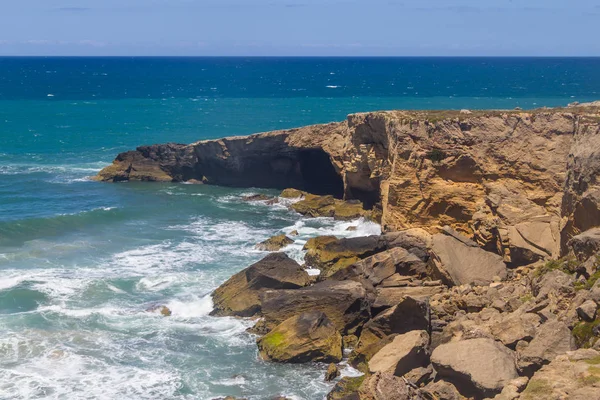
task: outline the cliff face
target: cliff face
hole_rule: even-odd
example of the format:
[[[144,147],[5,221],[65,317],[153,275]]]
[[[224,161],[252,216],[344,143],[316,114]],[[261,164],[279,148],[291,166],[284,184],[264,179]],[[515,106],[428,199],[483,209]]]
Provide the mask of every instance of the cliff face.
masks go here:
[[[107,181],[141,180],[152,181],[181,181],[196,180],[211,184],[245,187],[297,188],[318,194],[332,194],[339,198],[360,199],[367,208],[382,208],[382,226],[388,231],[419,227],[433,232],[446,224],[469,234],[483,247],[498,252],[512,265],[524,265],[539,259],[559,256],[571,235],[600,224],[600,187],[596,178],[600,170],[600,104],[594,103],[574,107],[528,111],[436,111],[420,112],[398,111],[352,114],[344,122],[180,145],[171,144],[140,147],[135,151],[120,154],[113,164],[100,172],[97,179]]]

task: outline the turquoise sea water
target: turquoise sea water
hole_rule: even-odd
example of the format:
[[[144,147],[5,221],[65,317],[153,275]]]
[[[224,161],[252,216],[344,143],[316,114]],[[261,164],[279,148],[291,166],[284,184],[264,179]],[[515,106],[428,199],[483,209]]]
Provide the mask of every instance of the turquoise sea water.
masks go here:
[[[281,394],[296,399],[321,399],[332,387],[322,381],[323,365],[290,366],[269,364],[258,360],[253,336],[244,333],[251,321],[210,317],[211,304],[208,294],[227,278],[266,254],[253,250],[254,244],[272,235],[298,229],[301,236],[287,251],[300,261],[303,241],[316,234],[359,235],[378,233],[378,226],[358,221],[359,231],[346,232],[347,224],[324,219],[306,220],[282,207],[240,201],[239,195],[256,192],[277,194],[271,191],[173,184],[103,184],[87,180],[120,152],[142,144],[183,142],[340,120],[352,112],[385,109],[500,108],[553,106],[600,99],[600,59],[434,59],[430,58],[368,59],[120,58],[0,58],[0,399],[207,399],[230,395],[264,400]],[[144,311],[154,304],[168,304],[174,315],[166,318]]]

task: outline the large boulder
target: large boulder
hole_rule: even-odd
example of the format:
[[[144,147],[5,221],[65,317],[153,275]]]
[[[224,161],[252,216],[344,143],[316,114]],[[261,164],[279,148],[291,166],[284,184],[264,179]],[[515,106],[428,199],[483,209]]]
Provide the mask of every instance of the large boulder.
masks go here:
[[[355,329],[362,325],[370,316],[369,304],[367,298],[367,291],[360,283],[352,281],[323,281],[312,286],[294,290],[269,290],[261,293],[262,313],[268,325],[277,325],[292,316],[309,311],[323,311],[341,333],[348,334],[354,333]]]
[[[600,252],[600,228],[596,227],[588,230],[582,233],[571,238],[568,244],[579,261],[584,261],[596,253]]]
[[[354,279],[365,279],[372,285],[376,286],[386,279],[397,273],[401,275],[414,275],[420,277],[424,277],[427,272],[427,266],[419,257],[400,247],[396,247],[376,254],[356,262],[347,267],[340,270],[331,275],[331,279],[341,280]]]
[[[292,317],[283,322],[270,332],[257,341],[259,351],[263,359],[280,362],[298,363],[309,362],[339,362],[342,358],[342,337],[334,325],[325,314],[319,311],[310,311]]]
[[[429,364],[428,346],[429,342],[429,336],[426,331],[412,331],[407,333],[396,336],[393,341],[385,346],[370,359],[368,363],[368,368],[371,373],[383,372],[392,374],[400,377],[407,373],[415,368],[424,367]]]
[[[504,279],[507,275],[507,268],[501,256],[484,250],[478,247],[475,243],[465,240],[461,240],[454,236],[446,234],[437,234],[433,236],[431,253],[432,257],[430,262],[435,276],[442,280],[449,285],[461,285],[465,284],[488,285],[497,278]]]
[[[256,249],[264,251],[278,251],[286,246],[294,243],[295,242],[284,234],[280,235],[274,236],[256,245]]]
[[[574,339],[569,329],[563,322],[556,320],[551,320],[539,327],[535,336],[528,346],[518,352],[519,358],[518,367],[525,373],[529,375],[544,365],[549,363],[557,356],[563,354],[576,348]]]
[[[485,397],[492,397],[500,392],[507,383],[518,376],[515,364],[514,352],[491,339],[481,338],[448,343],[438,346],[431,355],[431,362],[438,373],[438,377],[452,382],[464,396]]]
[[[521,395],[520,400],[536,400],[540,399],[557,400],[567,399],[574,400],[600,400],[600,352],[590,349],[581,349],[576,351],[568,352],[555,358],[551,363],[543,367],[533,375],[526,388]]]
[[[374,236],[338,239],[333,236],[322,236],[309,239],[304,247],[306,251],[305,260],[307,265],[321,269],[321,273],[320,277],[323,279],[331,276],[336,272],[362,259],[369,257],[386,249],[386,243],[381,236]]]
[[[310,281],[310,277],[302,267],[284,253],[273,253],[233,276],[216,290],[212,295],[214,304],[214,308],[210,315],[250,317],[257,315],[261,309],[260,293],[267,289],[296,289],[307,285]]]

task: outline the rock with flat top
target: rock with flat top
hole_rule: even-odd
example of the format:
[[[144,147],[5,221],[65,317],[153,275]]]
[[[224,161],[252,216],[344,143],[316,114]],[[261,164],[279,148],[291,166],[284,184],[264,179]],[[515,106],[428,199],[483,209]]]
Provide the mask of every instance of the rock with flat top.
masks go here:
[[[464,396],[491,397],[501,392],[504,386],[513,379],[517,378],[518,374],[515,365],[515,357],[514,352],[491,339],[481,338],[448,343],[438,346],[431,355],[431,361],[440,378],[453,383]]]
[[[396,336],[391,343],[385,346],[370,359],[368,366],[371,373],[382,372],[386,372],[400,377],[412,370],[416,368],[423,367],[429,364],[428,348],[429,340],[429,335],[424,331],[413,331]]]
[[[295,242],[284,234],[280,235],[274,236],[256,245],[255,248],[262,251],[278,251],[287,246]]]

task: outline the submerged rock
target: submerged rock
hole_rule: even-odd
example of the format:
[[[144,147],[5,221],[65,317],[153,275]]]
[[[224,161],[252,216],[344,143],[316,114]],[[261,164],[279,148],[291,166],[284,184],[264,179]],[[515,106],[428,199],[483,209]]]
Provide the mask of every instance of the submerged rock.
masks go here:
[[[261,309],[260,293],[268,289],[292,289],[306,286],[310,281],[310,277],[302,267],[284,253],[272,253],[256,263],[236,274],[222,285],[212,294],[214,305],[211,315],[249,317],[257,315]]]
[[[163,316],[170,316],[172,315],[172,311],[166,306],[162,305],[158,305],[150,307],[146,311],[148,312],[157,313]]]
[[[280,362],[298,363],[309,362],[339,362],[342,358],[342,337],[334,325],[322,311],[309,311],[287,319],[262,338],[257,341],[259,351],[263,359]]]

